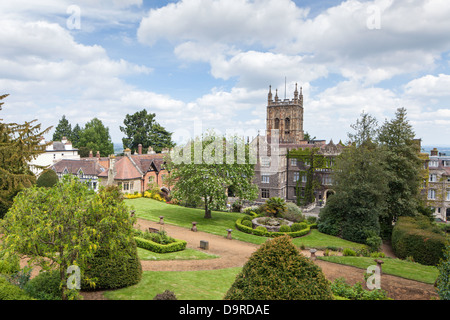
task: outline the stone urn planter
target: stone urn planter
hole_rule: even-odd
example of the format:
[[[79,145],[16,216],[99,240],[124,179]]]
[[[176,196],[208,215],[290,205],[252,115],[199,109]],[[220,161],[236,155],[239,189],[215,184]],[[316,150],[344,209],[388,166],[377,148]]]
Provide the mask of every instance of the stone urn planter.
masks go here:
[[[254,229],[259,226],[265,227],[266,228],[268,232],[279,232],[281,225],[286,225],[290,227],[293,223],[294,222],[285,219],[279,218],[259,217],[252,220],[252,228]]]

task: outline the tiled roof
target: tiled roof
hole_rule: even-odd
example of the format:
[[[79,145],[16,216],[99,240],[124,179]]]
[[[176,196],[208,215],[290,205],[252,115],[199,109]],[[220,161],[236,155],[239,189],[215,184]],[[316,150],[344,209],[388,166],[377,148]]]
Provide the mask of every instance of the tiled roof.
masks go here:
[[[97,162],[83,159],[76,160],[66,159],[62,159],[54,164],[51,168],[58,173],[63,173],[64,170],[67,169],[68,173],[74,174],[76,175],[81,168],[84,174],[89,175],[93,175],[97,176],[104,171],[107,170]]]

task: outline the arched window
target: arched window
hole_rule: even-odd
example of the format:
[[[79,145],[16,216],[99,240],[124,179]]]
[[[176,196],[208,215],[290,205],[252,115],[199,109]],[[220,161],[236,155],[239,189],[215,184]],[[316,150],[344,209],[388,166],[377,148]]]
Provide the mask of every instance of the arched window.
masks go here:
[[[290,132],[290,120],[291,119],[287,118],[285,120],[285,134],[289,134]]]
[[[279,129],[280,125],[280,121],[277,117],[275,120],[275,129]]]

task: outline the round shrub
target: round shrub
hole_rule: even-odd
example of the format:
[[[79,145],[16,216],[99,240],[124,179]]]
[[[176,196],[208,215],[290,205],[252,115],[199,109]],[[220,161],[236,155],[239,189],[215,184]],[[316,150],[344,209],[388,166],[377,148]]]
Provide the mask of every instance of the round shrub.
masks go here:
[[[248,227],[252,227],[252,222],[250,220],[244,219],[243,219],[241,223],[243,225]]]
[[[262,226],[259,226],[254,229],[262,232],[267,232],[267,228],[266,228]]]
[[[20,268],[20,259],[17,255],[6,258],[2,252],[0,252],[0,274],[13,274],[19,272]]]
[[[227,300],[332,300],[332,295],[330,285],[323,273],[320,267],[315,264],[299,252],[288,235],[284,235],[267,241],[256,250],[250,257],[243,267],[241,272],[237,276],[235,281],[224,297]]]
[[[303,222],[299,223],[293,223],[291,226],[291,231],[296,232],[294,231],[299,231],[307,228],[307,223]]]
[[[347,248],[346,247],[343,251],[343,256],[357,256],[356,252],[354,250]]]
[[[286,225],[281,225],[279,229],[279,232],[291,232],[291,230],[290,226]]]
[[[32,300],[32,299],[25,291],[14,285],[9,282],[5,277],[0,275],[0,301],[5,300]]]
[[[36,185],[39,187],[45,187],[50,188],[54,186],[58,181],[58,177],[55,171],[51,169],[47,169],[41,173],[36,182]]]
[[[177,300],[176,295],[175,296],[174,292],[167,290],[163,291],[165,292],[156,295],[153,299],[154,300]]]
[[[265,203],[262,206],[262,208],[264,215],[277,218],[282,217],[285,213],[287,209],[286,203],[284,199],[277,197],[273,197],[268,199],[267,199]]]
[[[46,272],[42,272],[34,278],[28,281],[24,288],[25,292],[32,297],[38,300],[62,300],[62,289],[60,288],[61,280],[60,276],[59,271],[48,271]]]
[[[305,220],[305,218],[302,214],[302,212],[300,208],[294,203],[290,202],[287,202],[286,205],[286,211],[283,215],[283,218],[293,222],[301,222]]]
[[[94,257],[89,260],[87,269],[84,272],[84,276],[82,276],[81,287],[82,290],[116,289],[126,287],[137,284],[141,280],[142,274],[142,269],[140,261],[138,257],[136,243],[133,241],[129,243],[128,247],[122,247],[112,256],[108,250],[99,250]],[[94,280],[95,287],[92,287],[88,282],[83,279],[87,277]]]

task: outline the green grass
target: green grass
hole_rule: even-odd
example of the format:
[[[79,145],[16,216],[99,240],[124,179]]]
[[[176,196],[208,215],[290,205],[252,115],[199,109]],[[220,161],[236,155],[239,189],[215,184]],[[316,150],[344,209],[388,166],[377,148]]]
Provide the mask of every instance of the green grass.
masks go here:
[[[138,248],[138,255],[141,260],[196,260],[211,259],[218,258],[218,256],[210,254],[193,249],[188,248],[184,250],[176,252],[168,253],[158,253],[147,250],[142,248]]]
[[[104,293],[105,297],[112,300],[152,300],[156,294],[161,293],[167,290],[174,292],[178,300],[222,300],[226,293],[233,283],[236,276],[242,268],[226,268],[228,269],[196,271],[185,271],[181,272],[169,271],[147,271],[143,272],[142,280],[136,285],[121,289],[110,291]]]
[[[267,239],[266,237],[256,236],[239,231],[235,227],[236,220],[245,215],[241,213],[212,211],[212,219],[204,219],[204,210],[173,205],[146,198],[139,198],[135,199],[129,199],[125,200],[128,205],[136,210],[136,216],[140,218],[152,221],[159,222],[159,217],[164,215],[164,222],[167,223],[191,229],[193,220],[197,222],[197,230],[223,236],[227,235],[226,229],[232,229],[232,238],[250,243],[259,244],[264,243]],[[293,240],[294,244],[298,246],[302,244],[309,248],[321,249],[330,246],[344,248],[360,249],[363,245],[320,233],[316,230],[312,230],[308,235]]]
[[[316,229],[312,229],[310,233],[303,237],[293,239],[293,243],[298,246],[304,245],[306,248],[325,249],[326,247],[347,248],[351,248],[357,250],[365,246],[365,245],[349,241],[336,237],[325,234],[320,232]]]
[[[232,237],[235,239],[256,244],[261,244],[265,242],[267,238],[248,234],[235,229],[235,221],[244,215],[242,213],[230,212],[223,212],[213,211],[211,219],[204,219],[204,210],[173,205],[146,198],[139,198],[135,199],[126,199],[125,202],[136,210],[136,217],[152,221],[159,222],[159,217],[164,215],[164,222],[166,223],[188,228],[192,228],[192,222],[197,222],[197,230],[223,236],[227,236],[227,229],[232,229]]]
[[[382,258],[381,260],[385,262],[382,265],[382,273],[417,281],[429,284],[433,284],[440,273],[437,268],[433,266],[427,266],[403,260],[388,258]],[[366,257],[344,256],[330,256],[326,257],[318,257],[318,259],[340,264],[352,266],[363,269],[367,269],[370,265],[376,265],[374,258]]]

